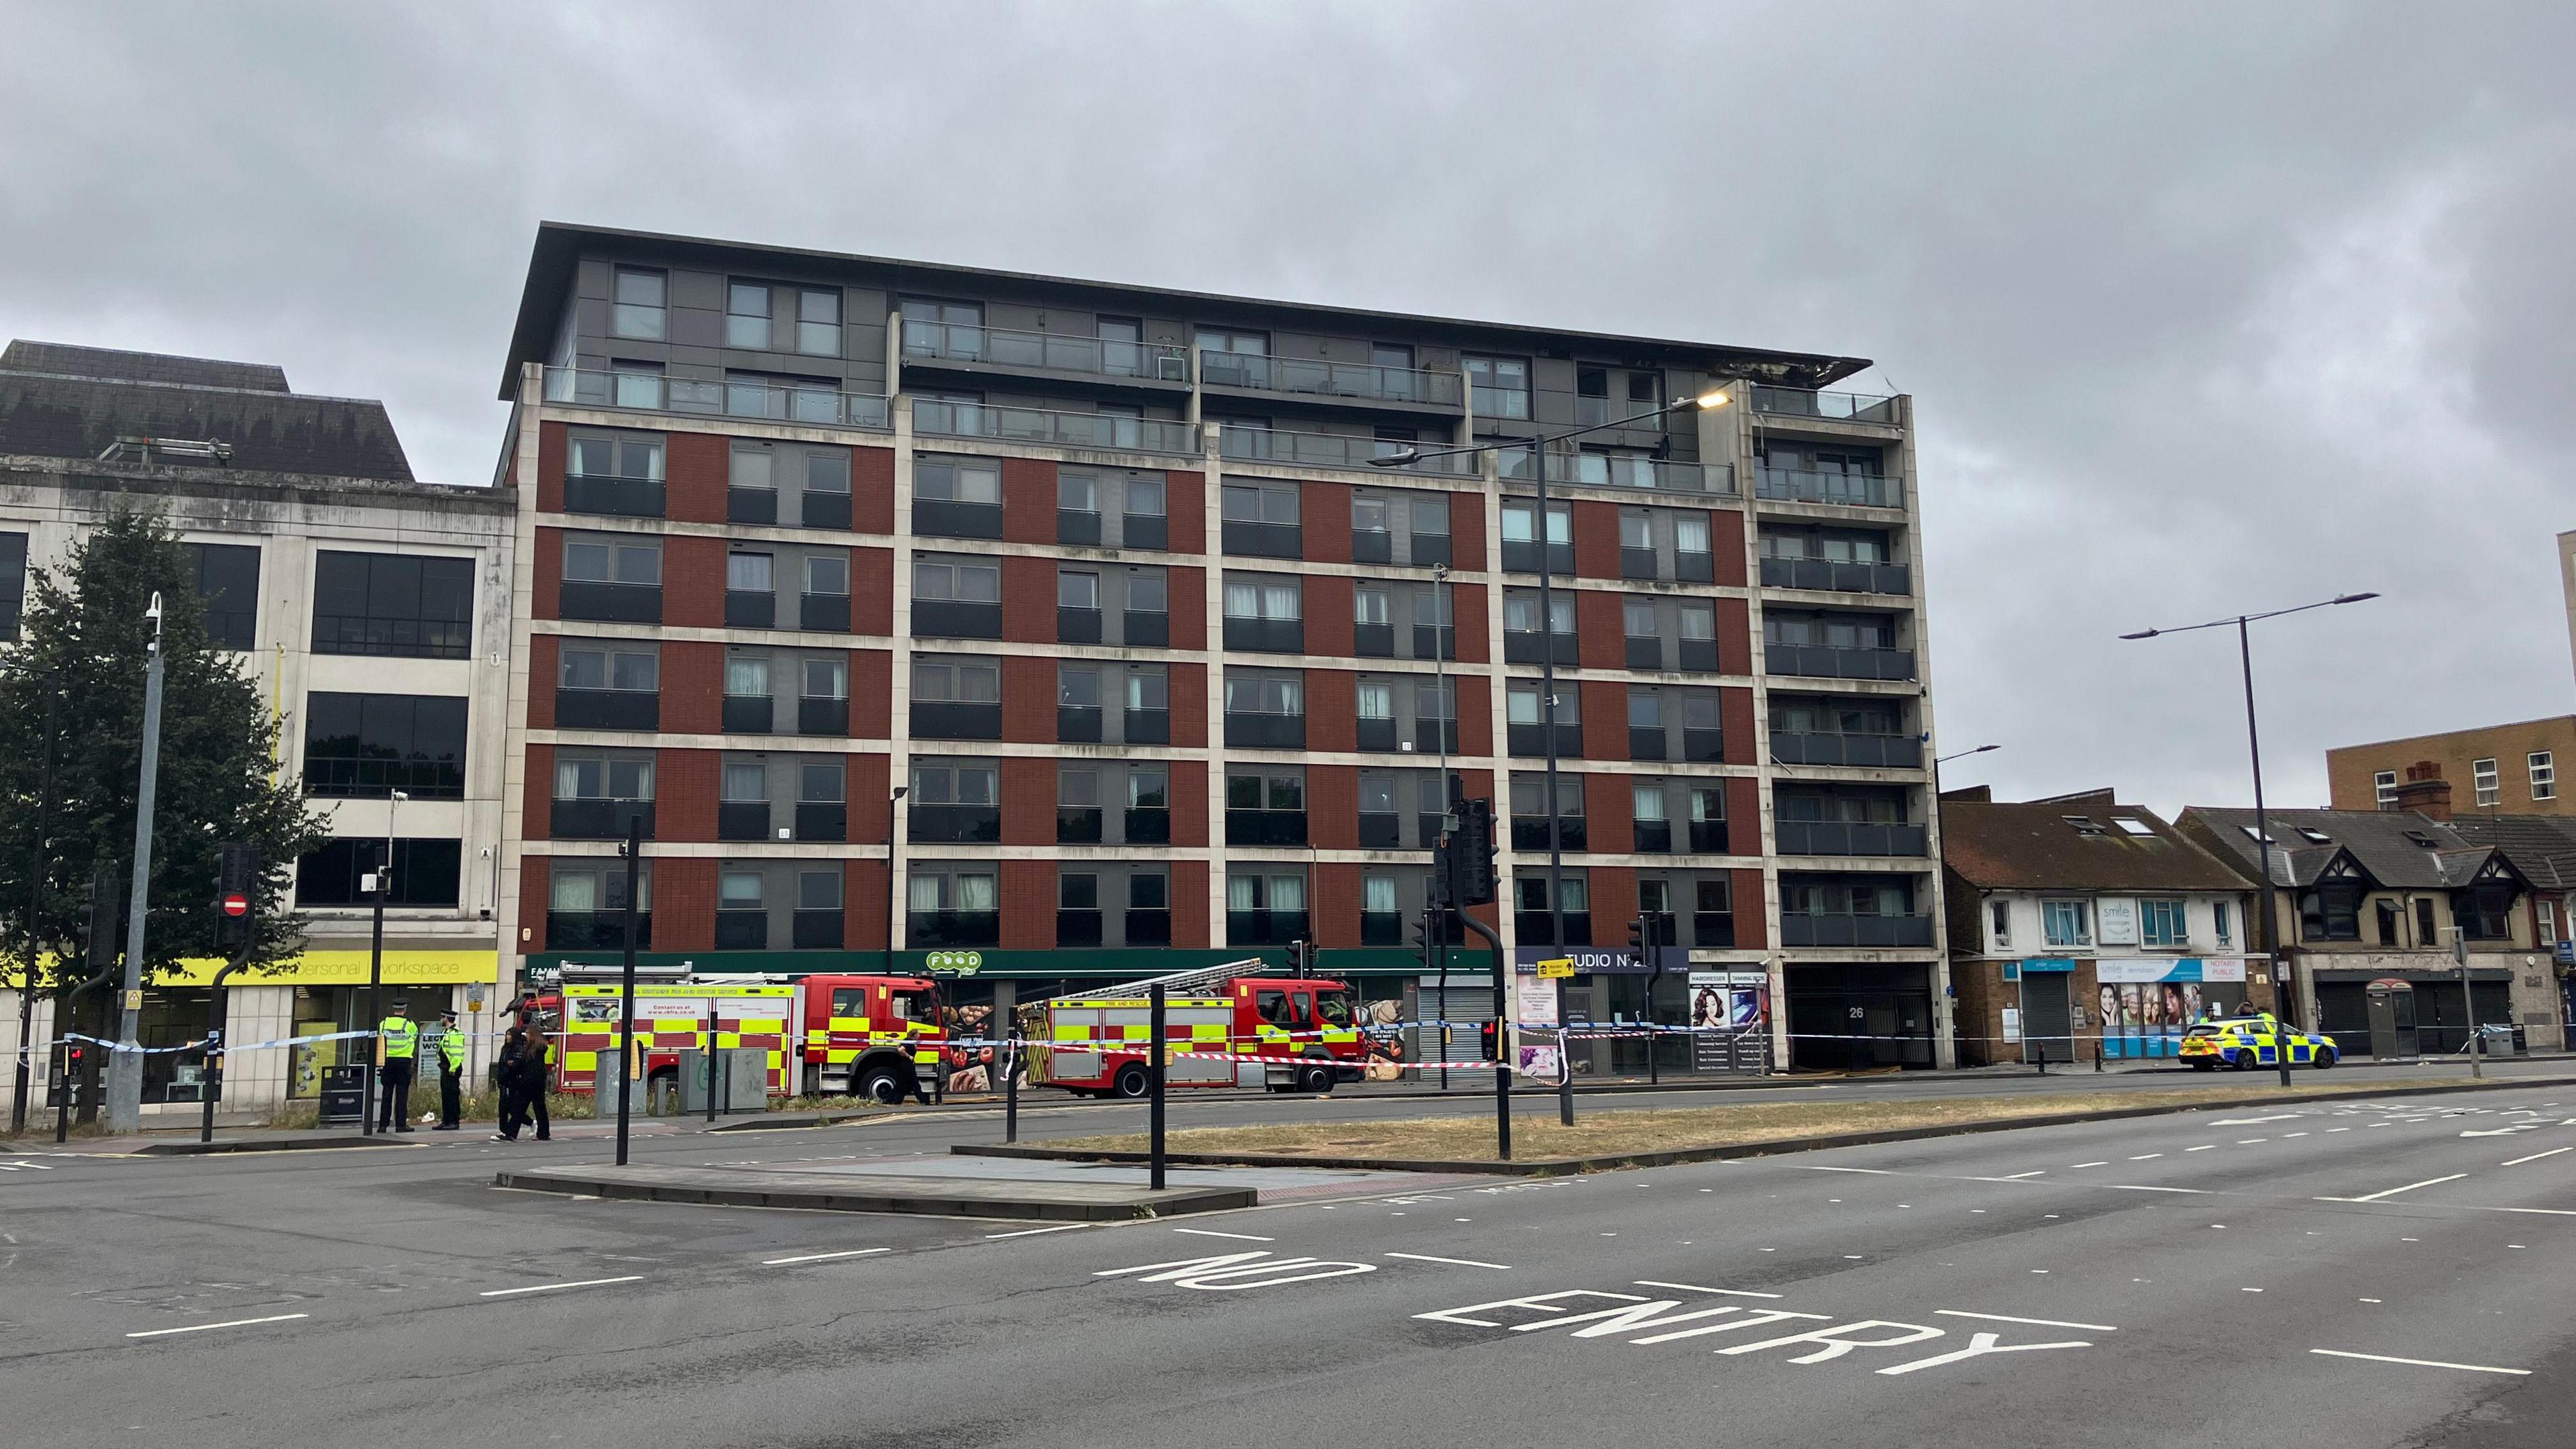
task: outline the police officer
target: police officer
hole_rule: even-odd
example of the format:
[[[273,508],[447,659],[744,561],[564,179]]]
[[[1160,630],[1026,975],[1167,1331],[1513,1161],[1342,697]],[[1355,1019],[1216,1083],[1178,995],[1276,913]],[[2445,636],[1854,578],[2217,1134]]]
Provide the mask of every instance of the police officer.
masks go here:
[[[450,1010],[442,1014],[442,1033],[437,1042],[441,1072],[441,1119],[435,1130],[456,1131],[460,1128],[462,1087],[466,1061],[465,1037],[460,1028],[456,1011]]]
[[[413,1079],[419,1038],[416,1025],[406,1016],[407,998],[397,997],[392,1003],[393,1010],[378,1025],[378,1042],[382,1060],[382,1090],[376,1131],[383,1132],[410,1132],[416,1129],[407,1119],[409,1094]]]

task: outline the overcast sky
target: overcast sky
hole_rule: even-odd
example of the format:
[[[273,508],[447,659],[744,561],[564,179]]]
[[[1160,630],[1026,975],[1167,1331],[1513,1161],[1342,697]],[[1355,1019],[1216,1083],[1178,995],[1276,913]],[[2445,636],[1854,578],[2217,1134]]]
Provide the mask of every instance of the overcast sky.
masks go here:
[[[0,333],[282,363],[299,390],[384,398],[424,479],[488,481],[506,414],[493,398],[535,223],[555,219],[1305,300],[1868,356],[1880,366],[1848,386],[1917,396],[1935,701],[1944,750],[2002,746],[1949,772],[2012,798],[2108,784],[2157,809],[2248,800],[2234,640],[2217,632],[2131,644],[2117,634],[2369,589],[2384,599],[2271,624],[2256,642],[2272,800],[2322,805],[2326,746],[2563,712],[2576,703],[2550,536],[2576,524],[2576,5],[2533,5],[1318,4],[740,5],[70,5],[0,3]]]

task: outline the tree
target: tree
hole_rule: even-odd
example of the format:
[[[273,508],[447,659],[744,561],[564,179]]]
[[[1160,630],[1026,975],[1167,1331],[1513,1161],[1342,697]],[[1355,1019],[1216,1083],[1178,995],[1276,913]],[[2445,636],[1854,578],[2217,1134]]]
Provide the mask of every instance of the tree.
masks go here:
[[[20,643],[0,651],[0,943],[13,985],[34,955],[76,964],[86,935],[89,883],[101,871],[129,879],[139,787],[143,706],[152,627],[145,614],[154,593],[161,595],[164,691],[144,981],[165,979],[180,960],[219,956],[218,851],[225,841],[247,841],[259,852],[261,889],[247,959],[254,967],[279,965],[301,949],[301,923],[281,903],[298,859],[326,839],[326,819],[305,804],[294,782],[275,779],[278,725],[256,683],[208,639],[190,555],[157,514],[118,510],[75,547],[64,570],[33,569]],[[61,998],[86,972],[53,971],[53,990]],[[122,953],[122,937],[98,947],[99,967]],[[48,809],[38,810],[49,745],[52,762]]]

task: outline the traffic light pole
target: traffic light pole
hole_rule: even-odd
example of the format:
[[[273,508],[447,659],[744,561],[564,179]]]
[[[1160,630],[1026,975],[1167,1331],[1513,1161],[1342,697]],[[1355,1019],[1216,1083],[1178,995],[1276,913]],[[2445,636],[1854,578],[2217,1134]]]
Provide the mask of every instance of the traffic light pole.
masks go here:
[[[615,1162],[620,1168],[628,1164],[631,1091],[634,1069],[634,1008],[637,966],[638,892],[640,881],[641,815],[632,815],[625,844],[626,868],[622,963]]]
[[[155,592],[149,613],[154,632],[146,674],[134,859],[117,1043],[109,1062],[108,1127],[111,1132],[138,1131],[144,1068],[139,1049],[142,972],[146,942],[164,680],[160,595]]]

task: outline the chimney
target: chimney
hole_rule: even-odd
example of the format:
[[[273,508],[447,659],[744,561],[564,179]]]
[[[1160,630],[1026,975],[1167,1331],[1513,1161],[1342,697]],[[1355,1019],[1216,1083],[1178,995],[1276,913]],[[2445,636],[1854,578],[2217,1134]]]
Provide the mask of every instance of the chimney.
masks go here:
[[[2420,761],[2405,768],[2405,781],[2396,787],[2390,809],[2401,811],[2415,811],[2435,821],[2448,823],[2452,818],[2452,787],[2442,777],[2440,764],[2430,761]]]

